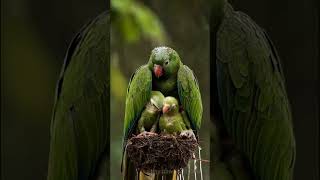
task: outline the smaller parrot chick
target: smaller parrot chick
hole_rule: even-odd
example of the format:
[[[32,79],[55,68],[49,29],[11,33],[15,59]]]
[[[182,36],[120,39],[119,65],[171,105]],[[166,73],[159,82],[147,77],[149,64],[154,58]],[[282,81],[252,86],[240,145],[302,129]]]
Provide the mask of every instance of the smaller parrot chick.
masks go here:
[[[162,109],[163,105],[164,95],[159,91],[152,91],[151,94],[150,100],[146,105],[145,109],[144,109],[138,122],[138,133],[144,133],[144,135],[155,133],[157,130],[157,126],[158,122]]]
[[[161,133],[174,135],[178,135],[182,132],[186,130],[187,130],[186,126],[184,122],[182,114],[179,111],[179,104],[177,99],[173,97],[169,96],[164,98],[162,110],[163,114],[160,118],[159,122],[159,126]]]
[[[188,118],[185,112],[185,111],[180,112],[179,109],[180,109],[178,101],[176,98],[169,96],[163,100],[163,105],[162,110],[163,114],[160,118],[159,123],[160,131],[166,134],[178,135],[189,138],[193,138],[196,139],[196,137],[191,128],[189,119]]]

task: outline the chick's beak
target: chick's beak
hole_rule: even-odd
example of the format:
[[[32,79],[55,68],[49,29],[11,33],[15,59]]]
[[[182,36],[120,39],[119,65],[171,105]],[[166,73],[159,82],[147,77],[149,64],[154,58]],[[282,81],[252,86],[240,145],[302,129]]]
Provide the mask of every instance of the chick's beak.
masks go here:
[[[170,105],[166,104],[165,104],[162,109],[162,111],[164,114],[168,112],[170,109]]]
[[[154,65],[154,73],[157,78],[161,77],[163,74],[163,67],[159,65]]]

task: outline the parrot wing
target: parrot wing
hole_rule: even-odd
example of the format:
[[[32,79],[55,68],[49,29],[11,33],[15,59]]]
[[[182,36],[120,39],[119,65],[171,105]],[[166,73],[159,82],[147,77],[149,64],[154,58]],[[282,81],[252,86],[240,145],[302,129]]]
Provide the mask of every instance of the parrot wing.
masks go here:
[[[126,148],[127,141],[135,130],[137,126],[138,121],[145,106],[150,99],[151,95],[152,87],[152,73],[149,69],[147,65],[144,65],[139,68],[136,71],[131,77],[127,90],[126,101],[125,111],[124,124],[124,128],[123,151],[121,167],[121,171],[123,172],[123,179],[132,179],[131,175],[134,177],[135,170],[132,165],[132,163],[128,161],[125,148]]]
[[[152,73],[149,69],[147,65],[144,65],[139,68],[136,71],[132,76],[129,83],[127,91],[126,100],[125,112],[124,125],[124,146],[126,143],[126,141],[131,135],[134,131],[136,127],[138,121],[145,106],[150,99],[152,88]]]
[[[201,96],[197,80],[192,70],[185,65],[182,65],[179,69],[178,73],[177,82],[178,91],[179,97],[180,102],[187,114],[191,122],[192,129],[196,131],[200,129],[203,110]]]
[[[275,49],[265,32],[246,15],[240,12],[235,12],[229,4],[225,9],[225,15],[217,33],[217,50],[216,58],[218,93],[219,103],[222,110],[223,120],[228,132],[237,148],[243,152],[249,162],[255,178],[263,180],[288,180],[292,179],[293,168],[295,156],[295,141],[293,133],[292,120],[288,98],[286,92],[280,61]]]
[[[51,124],[51,137],[47,180],[67,180],[90,179],[96,179],[100,172],[100,168],[107,159],[109,150],[108,140],[109,138],[109,75],[109,30],[110,20],[108,12],[105,12],[85,26],[75,37],[70,45],[66,55],[60,78],[57,85],[55,102]]]

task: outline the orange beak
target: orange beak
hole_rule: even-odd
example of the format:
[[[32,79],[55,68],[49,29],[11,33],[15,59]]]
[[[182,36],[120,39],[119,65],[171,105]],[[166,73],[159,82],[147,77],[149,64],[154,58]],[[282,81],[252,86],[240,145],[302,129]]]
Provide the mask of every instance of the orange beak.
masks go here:
[[[170,109],[170,105],[167,105],[167,104],[163,106],[162,111],[164,114],[168,112]]]
[[[163,67],[159,65],[154,65],[154,73],[157,78],[161,77],[163,74]]]

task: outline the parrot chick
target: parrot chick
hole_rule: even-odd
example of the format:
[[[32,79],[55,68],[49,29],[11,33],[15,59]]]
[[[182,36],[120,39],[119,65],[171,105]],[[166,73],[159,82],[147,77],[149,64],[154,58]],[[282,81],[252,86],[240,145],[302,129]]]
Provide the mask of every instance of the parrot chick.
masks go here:
[[[147,103],[145,108],[141,115],[141,116],[138,122],[138,129],[139,133],[143,133],[143,135],[147,135],[151,133],[155,133],[157,130],[157,126],[160,114],[162,110],[163,102],[164,98],[165,98],[163,94],[159,91],[152,91],[150,101]]]
[[[160,117],[159,124],[160,131],[166,134],[176,135],[180,135],[188,137],[193,137],[195,138],[193,131],[188,129],[190,122],[188,122],[189,120],[184,118],[183,114],[179,112],[179,107],[178,100],[173,97],[169,96],[164,99],[163,103],[163,107],[162,109],[163,115]]]

